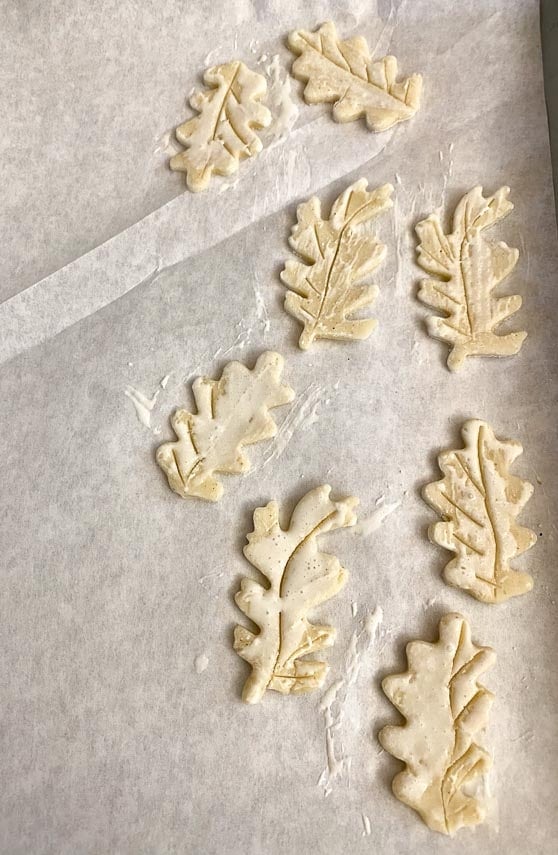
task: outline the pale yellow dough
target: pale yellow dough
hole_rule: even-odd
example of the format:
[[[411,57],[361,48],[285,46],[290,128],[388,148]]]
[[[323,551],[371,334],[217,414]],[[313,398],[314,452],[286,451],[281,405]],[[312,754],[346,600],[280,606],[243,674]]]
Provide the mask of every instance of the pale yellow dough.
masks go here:
[[[489,242],[483,236],[482,232],[507,215],[514,207],[508,199],[509,187],[502,187],[491,197],[483,198],[481,186],[472,189],[458,203],[453,218],[453,232],[445,235],[438,214],[433,214],[417,224],[416,231],[420,241],[417,251],[419,266],[439,278],[423,280],[417,296],[422,302],[446,314],[444,318],[432,316],[427,319],[427,327],[430,335],[449,343],[452,347],[447,363],[451,371],[459,370],[468,356],[510,356],[518,353],[527,335],[525,331],[498,334],[496,330],[499,324],[518,311],[522,303],[521,295],[495,297],[493,291],[515,267],[519,255],[518,250],[507,246],[504,242]]]
[[[176,128],[176,138],[188,149],[170,158],[170,169],[186,173],[188,189],[198,192],[206,188],[213,173],[220,175],[230,175],[238,170],[240,159],[251,157],[262,150],[262,142],[253,130],[266,127],[271,123],[271,113],[260,101],[266,95],[267,83],[264,76],[251,70],[243,62],[235,61],[206,70],[203,81],[210,88],[206,91],[196,91],[190,100],[190,105],[200,114]]]
[[[498,440],[489,424],[479,420],[469,420],[463,425],[462,434],[466,446],[462,449],[444,452],[438,458],[444,478],[437,482],[429,484],[423,489],[423,497],[445,520],[429,527],[429,536],[432,541],[455,553],[456,557],[447,564],[444,570],[444,577],[451,585],[463,589],[482,602],[498,603],[532,590],[533,580],[528,573],[516,571],[511,566],[510,561],[531,547],[537,539],[533,531],[516,523],[516,518],[533,493],[533,485],[510,474],[510,466],[523,450],[520,443],[512,440]]]
[[[306,103],[334,102],[332,113],[337,122],[349,122],[364,116],[369,128],[374,131],[384,131],[392,126],[413,116],[419,107],[422,84],[422,77],[417,74],[397,82],[397,60],[392,55],[373,61],[366,40],[359,36],[342,41],[338,36],[333,22],[326,22],[315,33],[302,30],[292,32],[288,38],[289,49],[300,56],[293,62],[292,73],[295,78],[307,82],[304,92]]]
[[[265,352],[258,359],[252,371],[239,362],[227,363],[219,380],[201,377],[194,380],[193,393],[198,411],[195,415],[179,408],[172,416],[172,426],[179,440],[165,443],[158,448],[156,455],[157,462],[167,476],[171,488],[182,497],[196,497],[216,502],[223,494],[223,488],[215,473],[241,474],[249,470],[250,463],[242,447],[275,436],[277,428],[268,410],[291,402],[294,397],[293,389],[280,383],[284,360],[278,353]]]
[[[353,510],[358,501],[355,497],[332,502],[330,496],[331,488],[325,485],[308,492],[296,505],[286,531],[280,527],[278,504],[274,501],[254,511],[254,531],[247,536],[248,544],[244,549],[245,557],[269,580],[269,589],[252,579],[244,578],[234,600],[243,613],[260,628],[258,635],[243,626],[235,627],[234,650],[253,667],[244,687],[243,701],[252,704],[259,702],[267,689],[286,694],[298,694],[308,692],[322,685],[328,672],[328,665],[321,660],[299,658],[332,645],[335,637],[334,627],[311,624],[307,617],[310,610],[335,595],[345,583],[346,573],[335,556],[319,551],[316,538],[323,532],[354,525],[357,520]]]
[[[391,207],[393,187],[387,184],[371,191],[367,191],[367,181],[363,178],[347,188],[334,202],[328,219],[323,218],[319,199],[315,196],[297,208],[297,222],[293,227],[289,243],[302,261],[288,260],[280,278],[290,289],[285,299],[285,309],[305,326],[299,340],[300,349],[308,349],[316,339],[358,340],[367,338],[376,326],[376,320],[369,318],[353,318],[356,312],[373,303],[378,291],[376,286],[362,283],[363,279],[380,265],[386,254],[386,246],[362,227],[374,218]]]
[[[475,742],[478,733],[486,726],[494,696],[476,681],[479,676],[493,666],[496,653],[490,648],[477,646],[471,641],[470,628],[465,618],[458,614],[448,614],[442,618],[439,628],[439,640],[433,644],[415,640],[407,645],[408,672],[386,677],[381,684],[385,694],[407,721],[404,726],[386,726],[379,732],[379,739],[384,749],[407,765],[392,781],[394,796],[418,812],[426,824],[435,831],[451,835],[462,826],[472,826],[483,822],[487,810],[486,797],[483,793],[471,795],[470,785],[487,772],[492,762],[490,755]]]

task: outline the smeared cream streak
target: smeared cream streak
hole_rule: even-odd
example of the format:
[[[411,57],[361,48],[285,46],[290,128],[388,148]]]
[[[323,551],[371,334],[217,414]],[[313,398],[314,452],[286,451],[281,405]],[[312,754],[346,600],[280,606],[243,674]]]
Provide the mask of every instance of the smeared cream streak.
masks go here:
[[[351,689],[357,681],[363,657],[370,649],[376,639],[377,631],[383,619],[382,609],[378,606],[360,622],[361,628],[354,631],[350,641],[345,661],[344,677],[337,680],[327,689],[322,698],[320,709],[324,714],[327,764],[320,777],[317,785],[322,786],[326,797],[332,792],[333,784],[349,773],[351,758],[345,754],[342,736],[345,707],[349,698]]]
[[[151,413],[155,405],[160,389],[156,390],[152,398],[148,398],[145,394],[131,386],[127,385],[124,394],[131,400],[134,406],[138,420],[146,427],[151,430]]]
[[[203,673],[207,668],[209,664],[209,660],[208,656],[204,653],[202,653],[195,658],[194,663],[195,670],[198,675]]]
[[[315,422],[318,418],[316,410],[324,395],[324,388],[316,383],[311,383],[295,400],[290,411],[281,424],[276,435],[272,440],[261,461],[252,468],[251,474],[257,473],[271,462],[276,460],[282,455],[295,432],[299,429]]]
[[[298,108],[291,96],[291,79],[286,69],[281,66],[279,56],[275,54],[265,69],[269,82],[267,101],[273,116],[273,120],[266,134],[266,138],[271,139],[271,146],[287,135],[297,119],[299,112]],[[260,64],[264,63],[267,59],[264,54],[260,59]]]
[[[378,530],[386,518],[398,508],[401,506],[401,499],[391,503],[386,503],[382,502],[369,516],[361,519],[353,529],[354,533],[366,537]]]

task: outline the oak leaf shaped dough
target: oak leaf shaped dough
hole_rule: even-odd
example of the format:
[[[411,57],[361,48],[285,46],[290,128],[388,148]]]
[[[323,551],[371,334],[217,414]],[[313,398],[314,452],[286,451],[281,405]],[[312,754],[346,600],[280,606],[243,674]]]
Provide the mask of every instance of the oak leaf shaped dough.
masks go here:
[[[290,289],[284,303],[286,311],[303,323],[304,329],[298,342],[301,349],[308,349],[315,339],[359,340],[367,338],[376,326],[374,319],[351,319],[353,313],[373,302],[378,292],[376,286],[357,284],[385,259],[386,247],[375,238],[358,227],[392,206],[393,185],[387,184],[368,192],[366,179],[360,179],[344,191],[332,205],[329,220],[322,219],[320,199],[314,197],[298,206],[296,223],[288,242],[303,261],[288,260],[280,278]]]
[[[362,36],[340,41],[333,22],[326,22],[315,33],[302,30],[292,32],[287,40],[290,51],[301,55],[293,62],[292,73],[295,78],[307,82],[303,95],[307,103],[335,102],[332,110],[333,118],[339,122],[349,122],[365,116],[368,127],[374,131],[384,131],[397,123],[413,116],[419,107],[422,84],[422,78],[418,73],[397,83],[397,59],[390,55],[376,61],[372,60],[366,40]]]
[[[254,531],[247,536],[248,544],[244,549],[245,556],[269,581],[268,589],[252,579],[244,578],[234,600],[243,613],[261,629],[257,635],[242,626],[236,626],[234,636],[234,650],[253,667],[244,687],[242,699],[251,704],[259,702],[267,688],[285,694],[305,693],[322,686],[329,668],[323,661],[298,658],[318,651],[333,644],[335,636],[334,627],[311,624],[306,616],[311,609],[334,596],[346,582],[346,573],[336,557],[319,551],[316,539],[320,533],[355,525],[356,519],[353,509],[359,501],[353,497],[334,502],[330,498],[331,487],[325,485],[310,491],[296,504],[287,530],[280,528],[278,504],[274,501],[254,512]]]
[[[222,483],[215,477],[216,473],[240,474],[249,470],[250,463],[242,447],[275,436],[277,428],[268,410],[290,402],[294,397],[293,389],[280,383],[284,360],[278,353],[265,352],[258,359],[252,371],[238,361],[226,364],[219,381],[200,376],[194,381],[192,389],[198,412],[194,415],[182,409],[176,410],[170,421],[179,441],[165,443],[157,449],[156,460],[167,476],[170,488],[182,497],[193,496],[216,502],[223,493]]]
[[[493,666],[496,653],[490,648],[477,646],[471,641],[470,626],[460,614],[447,614],[440,620],[438,641],[434,644],[418,641],[408,643],[406,650],[409,670],[405,673],[386,677],[381,684],[385,694],[406,720],[405,726],[386,726],[379,732],[379,740],[385,750],[406,764],[406,769],[393,778],[392,789],[397,798],[418,812],[430,829],[451,835],[461,827],[477,825],[485,819],[487,803],[482,795],[468,795],[467,786],[486,773],[491,765],[491,756],[475,742],[475,735],[486,726],[494,696],[476,681],[479,676]]]
[[[427,485],[423,490],[423,497],[445,520],[431,525],[429,531],[430,540],[457,554],[444,568],[444,577],[449,584],[467,591],[482,602],[497,603],[532,590],[533,580],[528,573],[516,571],[510,565],[510,561],[530,548],[538,539],[533,531],[516,523],[516,518],[533,493],[533,484],[509,474],[510,465],[524,450],[519,442],[511,440],[499,441],[488,423],[478,420],[470,420],[464,423],[462,430],[465,447],[459,450],[443,452],[438,459],[440,468],[445,476],[442,480]]]
[[[262,151],[262,142],[252,129],[266,128],[271,123],[271,113],[260,101],[267,92],[266,77],[250,70],[243,62],[235,61],[208,69],[204,74],[204,83],[211,88],[207,91],[196,91],[190,99],[190,104],[199,114],[176,128],[176,139],[188,149],[172,157],[170,161],[171,170],[186,172],[187,185],[190,190],[198,192],[206,188],[213,173],[224,176],[230,175],[238,170],[240,159],[250,157]]]
[[[507,215],[514,207],[508,199],[509,187],[502,187],[491,197],[483,198],[482,187],[477,186],[467,193],[457,205],[453,219],[453,231],[448,236],[444,234],[438,215],[434,214],[417,224],[416,231],[420,241],[417,249],[419,266],[439,279],[426,279],[421,282],[418,298],[427,305],[447,314],[444,318],[431,316],[426,320],[429,335],[453,345],[447,363],[451,371],[459,370],[467,356],[510,356],[518,353],[527,335],[525,331],[497,335],[496,327],[521,307],[522,299],[519,295],[495,297],[492,292],[514,268],[518,259],[518,250],[507,246],[504,242],[489,242],[482,235],[483,231]]]

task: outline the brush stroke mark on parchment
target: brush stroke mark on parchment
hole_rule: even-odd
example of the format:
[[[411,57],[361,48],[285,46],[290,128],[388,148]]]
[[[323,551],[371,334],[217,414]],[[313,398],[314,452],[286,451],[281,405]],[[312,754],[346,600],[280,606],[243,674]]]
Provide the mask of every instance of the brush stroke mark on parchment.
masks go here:
[[[386,518],[401,506],[401,499],[391,503],[386,503],[383,496],[376,501],[377,508],[366,517],[360,518],[357,524],[354,528],[354,533],[364,537],[368,536],[379,529]]]
[[[172,373],[172,371],[163,377],[159,383],[159,387],[150,398],[141,391],[130,385],[126,386],[124,393],[133,403],[136,415],[141,424],[150,430],[153,434],[158,435],[161,431],[160,427],[152,428],[151,421],[152,414],[156,406],[161,391],[165,390]]]
[[[268,80],[268,87],[267,104],[271,111],[273,117],[271,125],[262,136],[266,143],[266,147],[274,146],[282,139],[288,135],[298,116],[299,110],[291,95],[291,78],[285,67],[281,66],[279,55],[275,54],[267,65],[267,58],[264,54],[260,59],[259,64],[264,66],[265,73]]]
[[[194,666],[195,670],[198,675],[202,674],[207,668],[209,664],[209,658],[206,653],[202,653],[196,657],[194,661]]]
[[[378,606],[360,622],[360,627],[353,632],[345,659],[344,676],[333,683],[323,695],[320,708],[324,716],[326,747],[326,765],[317,784],[323,788],[325,798],[331,793],[335,783],[344,780],[350,772],[351,757],[346,754],[343,742],[343,732],[345,720],[345,709],[350,698],[352,689],[357,681],[363,658],[370,650],[377,637],[377,633],[383,618],[382,608]]]
[[[225,583],[221,582],[225,575],[221,570],[220,572],[213,572],[198,578],[198,582],[210,597],[214,599],[218,599],[221,597],[223,589]]]
[[[262,458],[252,469],[251,474],[259,472],[270,463],[278,459],[283,453],[297,430],[305,430],[318,420],[318,408],[322,402],[327,406],[332,399],[323,400],[327,389],[312,381],[295,399],[290,411],[280,425],[277,433],[271,442]]]
[[[156,390],[152,397],[148,398],[144,393],[132,386],[127,385],[124,393],[132,402],[135,409],[136,415],[141,424],[151,430],[151,415],[156,403],[161,388]]]

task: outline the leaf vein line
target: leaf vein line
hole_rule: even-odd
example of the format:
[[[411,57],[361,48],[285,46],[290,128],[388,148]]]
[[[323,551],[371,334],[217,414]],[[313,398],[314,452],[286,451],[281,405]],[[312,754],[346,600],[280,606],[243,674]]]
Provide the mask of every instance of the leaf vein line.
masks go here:
[[[464,545],[464,546],[480,556],[483,557],[487,554],[486,553],[478,549],[466,540],[458,535],[457,533],[453,532],[453,538]]]
[[[332,512],[322,519],[296,546],[286,561],[279,586],[278,595],[280,601],[283,597],[283,593],[285,581],[289,572],[291,563],[295,556],[299,551],[311,538],[316,537],[319,532],[337,513],[337,507]],[[267,684],[266,688],[269,687],[275,673],[281,655],[283,630],[282,619],[283,612],[279,611],[279,641],[277,654],[275,662],[271,671],[271,675]]]
[[[419,247],[420,253],[423,253],[432,259],[432,261],[444,268],[447,272],[448,280],[452,278],[451,270],[450,270],[449,266],[444,265],[431,251],[427,249],[423,242]],[[436,275],[442,276],[443,274],[437,273]]]
[[[460,307],[462,305],[459,300],[452,297],[442,289],[436,285],[432,284],[432,289],[438,293]]]
[[[386,83],[386,88],[379,86],[371,81],[360,77],[351,70],[346,68],[324,52],[322,37],[320,33],[320,38],[321,50],[310,42],[310,41],[299,33],[300,38],[307,44],[309,48],[319,54],[327,62],[329,62],[342,72],[348,75],[360,84],[382,94],[385,98],[386,96],[399,104],[405,104],[405,102],[393,95]]]
[[[489,497],[487,492],[486,479],[484,471],[482,448],[484,441],[484,426],[479,427],[477,443],[477,451],[479,463],[479,472],[484,493],[484,498],[485,506],[492,533],[494,544],[494,555],[493,574],[494,582],[497,583],[500,575],[499,569],[500,559],[500,550],[499,535],[494,517],[490,505]]]
[[[471,513],[467,511],[444,492],[440,489],[440,493],[443,498],[459,512],[465,516],[480,528],[484,528],[483,523],[478,521]]]
[[[318,323],[327,300],[334,268],[337,260],[345,233],[350,224],[357,216],[364,209],[370,204],[370,200],[367,200],[345,221],[338,235],[336,248],[333,258],[329,267],[322,296],[315,320],[314,326],[314,330]]]
[[[477,661],[483,657],[485,651],[481,648],[476,650],[478,651],[454,673],[453,672],[449,684],[450,691],[454,688],[454,684],[458,677],[460,677],[463,673],[472,668]],[[457,650],[452,665],[452,671],[457,657]],[[454,713],[454,719],[458,718]]]
[[[211,140],[215,140],[216,136],[217,128],[224,110],[226,112],[227,100],[232,88],[235,83],[240,71],[240,64],[238,64],[233,76],[232,80],[227,88],[223,97],[220,109],[219,109],[215,123],[211,137]]]
[[[484,499],[485,498],[484,483],[481,487],[473,477],[472,473],[467,465],[462,458],[462,455],[456,452],[455,457],[459,463],[463,471],[470,482]]]

